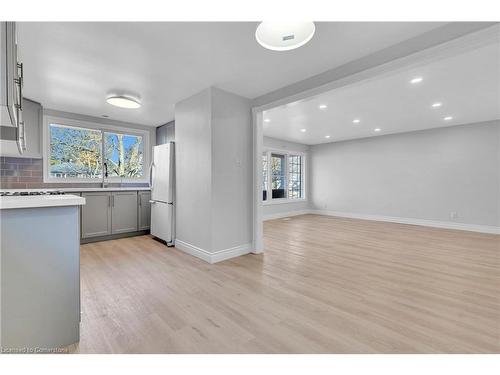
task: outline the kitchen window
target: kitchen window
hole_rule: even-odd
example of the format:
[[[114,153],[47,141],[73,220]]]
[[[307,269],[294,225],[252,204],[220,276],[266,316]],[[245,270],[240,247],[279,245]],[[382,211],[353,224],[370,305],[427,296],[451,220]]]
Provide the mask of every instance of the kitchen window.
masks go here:
[[[74,121],[52,121],[48,118],[46,122],[44,180],[48,182],[98,182],[103,179],[103,175],[107,171],[107,182],[147,182],[146,172],[147,160],[144,151],[149,140],[147,131],[134,131],[137,129],[119,129],[115,127],[96,125],[94,129],[90,123],[78,123]]]
[[[288,203],[299,200],[305,200],[304,177],[305,156],[301,153],[295,153],[272,151],[265,151],[262,157],[262,174],[263,172],[262,187],[263,191],[262,198],[265,204],[278,203]]]
[[[143,152],[143,142],[141,136],[116,133],[104,132],[104,138],[105,160],[107,167],[109,177],[136,178],[142,178],[144,173]]]

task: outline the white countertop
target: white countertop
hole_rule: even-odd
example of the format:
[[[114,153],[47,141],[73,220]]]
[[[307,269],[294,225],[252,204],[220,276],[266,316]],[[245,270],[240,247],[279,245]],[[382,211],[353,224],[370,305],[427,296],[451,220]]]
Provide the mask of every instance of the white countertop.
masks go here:
[[[148,187],[107,187],[105,188],[97,187],[81,188],[83,187],[71,188],[67,188],[61,187],[63,188],[48,188],[26,189],[0,189],[3,192],[7,191],[18,192],[27,192],[48,191],[52,191],[75,192],[85,192],[114,191],[147,191],[152,190]]]
[[[0,197],[0,209],[34,208],[49,207],[72,206],[85,204],[85,198],[70,194],[68,195],[49,195],[27,196],[6,196]]]

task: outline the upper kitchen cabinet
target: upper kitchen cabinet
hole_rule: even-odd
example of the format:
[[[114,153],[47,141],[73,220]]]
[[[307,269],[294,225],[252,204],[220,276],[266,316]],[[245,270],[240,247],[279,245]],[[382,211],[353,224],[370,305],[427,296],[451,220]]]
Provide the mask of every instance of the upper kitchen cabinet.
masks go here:
[[[23,65],[18,61],[17,54],[16,27],[14,22],[0,22],[0,139],[4,140],[13,141],[17,144],[18,150],[17,155],[22,154],[26,148],[25,139],[25,134],[22,109]]]
[[[1,140],[0,143],[1,147],[0,156],[7,156],[33,158],[42,158],[42,141],[43,109],[40,103],[38,103],[24,98],[22,99],[23,113],[24,137],[25,143],[24,152],[20,156],[17,143],[9,140]]]
[[[168,123],[163,125],[156,128],[156,144],[159,145],[164,144],[175,141],[175,121],[172,121]]]

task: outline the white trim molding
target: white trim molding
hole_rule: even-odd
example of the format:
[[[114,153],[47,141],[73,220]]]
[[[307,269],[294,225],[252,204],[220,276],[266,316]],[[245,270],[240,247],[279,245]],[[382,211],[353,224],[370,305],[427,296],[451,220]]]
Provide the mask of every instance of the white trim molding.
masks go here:
[[[252,252],[252,244],[250,243],[241,245],[234,247],[216,251],[212,252],[209,251],[180,240],[176,239],[175,242],[175,247],[180,250],[186,253],[199,258],[211,264],[212,264],[250,253]]]
[[[381,215],[363,214],[324,210],[309,210],[308,213],[322,215],[367,220],[388,222],[424,226],[438,228],[459,230],[493,234],[500,234],[500,227],[496,226],[479,225],[444,221],[439,221],[423,219],[398,217],[385,216]]]

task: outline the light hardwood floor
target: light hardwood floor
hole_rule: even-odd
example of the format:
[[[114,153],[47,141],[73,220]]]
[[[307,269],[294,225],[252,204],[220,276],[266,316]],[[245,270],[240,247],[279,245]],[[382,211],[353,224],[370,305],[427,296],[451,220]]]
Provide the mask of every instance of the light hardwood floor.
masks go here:
[[[500,352],[500,236],[398,224],[310,215],[264,222],[265,255],[249,255],[212,265],[157,242],[148,236],[123,239],[83,245],[81,251],[82,307],[81,341],[71,351],[86,353],[469,353]]]

